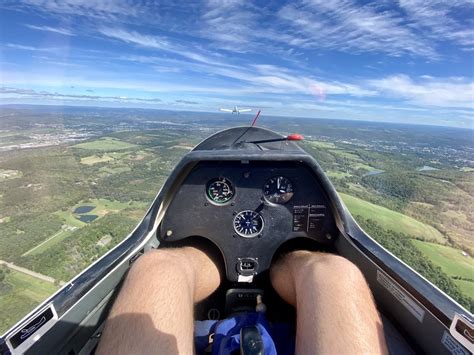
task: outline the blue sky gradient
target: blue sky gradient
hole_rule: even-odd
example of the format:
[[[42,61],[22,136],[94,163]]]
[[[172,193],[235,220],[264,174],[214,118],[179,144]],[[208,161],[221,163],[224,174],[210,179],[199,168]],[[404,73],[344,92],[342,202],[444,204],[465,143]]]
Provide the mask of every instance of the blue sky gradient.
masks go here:
[[[0,54],[0,104],[42,104],[153,108],[216,112],[221,107],[245,106],[272,115],[349,119],[456,126],[474,128],[473,52],[474,48],[474,2],[459,0],[446,1],[414,0],[359,2],[350,0],[252,1],[170,1],[33,0],[10,1],[0,2],[1,41]]]

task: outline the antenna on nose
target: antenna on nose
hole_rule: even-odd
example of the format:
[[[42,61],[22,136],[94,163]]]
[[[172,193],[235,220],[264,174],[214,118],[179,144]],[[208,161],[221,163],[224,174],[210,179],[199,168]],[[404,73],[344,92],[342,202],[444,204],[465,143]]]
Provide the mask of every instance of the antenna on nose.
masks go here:
[[[251,124],[251,127],[255,126],[256,122],[258,119],[261,112],[261,110],[259,110],[253,120]]]

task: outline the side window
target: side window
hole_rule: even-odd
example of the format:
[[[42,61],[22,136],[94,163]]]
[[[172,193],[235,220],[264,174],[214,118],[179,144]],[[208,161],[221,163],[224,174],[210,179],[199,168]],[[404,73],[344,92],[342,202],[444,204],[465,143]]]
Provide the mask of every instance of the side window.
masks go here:
[[[442,130],[430,126],[414,129],[408,126],[394,128],[390,133],[390,127],[365,127],[361,124],[359,128],[352,129],[346,136],[342,128],[332,136],[317,136],[305,143],[305,148],[314,155],[330,178],[343,201],[362,228],[382,245],[472,312],[474,311],[474,261],[474,241],[472,237],[474,222],[472,218],[474,169],[467,153],[472,149],[471,131],[465,130]],[[328,131],[320,127],[319,131]]]
[[[104,109],[88,110],[78,109],[74,112],[55,112],[53,108],[40,127],[35,127],[36,111],[3,110],[14,118],[7,129],[10,135],[1,143],[4,147],[8,144],[12,148],[3,150],[0,160],[0,333],[6,330],[59,288],[126,237],[141,219],[176,162],[201,139],[201,134],[190,128],[168,130],[166,125],[155,124],[155,129],[142,128],[141,121],[126,130],[107,131],[107,121],[115,119],[117,111]],[[23,140],[24,147],[15,143],[15,135],[22,135],[27,129],[30,135]],[[137,113],[132,110],[123,110],[122,115],[135,117]],[[17,127],[21,118],[29,127]],[[58,118],[64,122],[64,127],[56,124]],[[77,115],[82,119],[77,123]],[[50,144],[42,144],[48,139]]]

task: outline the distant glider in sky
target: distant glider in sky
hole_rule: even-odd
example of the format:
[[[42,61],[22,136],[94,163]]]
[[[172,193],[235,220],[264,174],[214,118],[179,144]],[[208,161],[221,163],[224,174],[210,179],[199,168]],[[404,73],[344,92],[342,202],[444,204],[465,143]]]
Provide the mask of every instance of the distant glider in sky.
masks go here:
[[[239,114],[245,112],[249,112],[253,109],[247,108],[249,109],[243,109],[239,108],[236,106],[235,105],[233,109],[230,109],[220,108],[220,111],[227,112],[231,112],[232,114],[236,113]]]

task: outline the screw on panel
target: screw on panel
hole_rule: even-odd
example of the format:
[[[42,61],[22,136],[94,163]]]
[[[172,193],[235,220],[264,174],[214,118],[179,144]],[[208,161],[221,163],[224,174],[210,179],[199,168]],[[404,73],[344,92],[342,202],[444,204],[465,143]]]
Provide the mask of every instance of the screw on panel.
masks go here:
[[[333,237],[329,234],[326,234],[326,239],[331,240],[332,238]]]
[[[64,291],[66,292],[64,293],[69,293],[73,287],[74,285],[74,283],[69,283],[71,284],[67,285]]]
[[[173,231],[171,230],[167,230],[166,233],[166,237],[171,237],[173,233]]]

